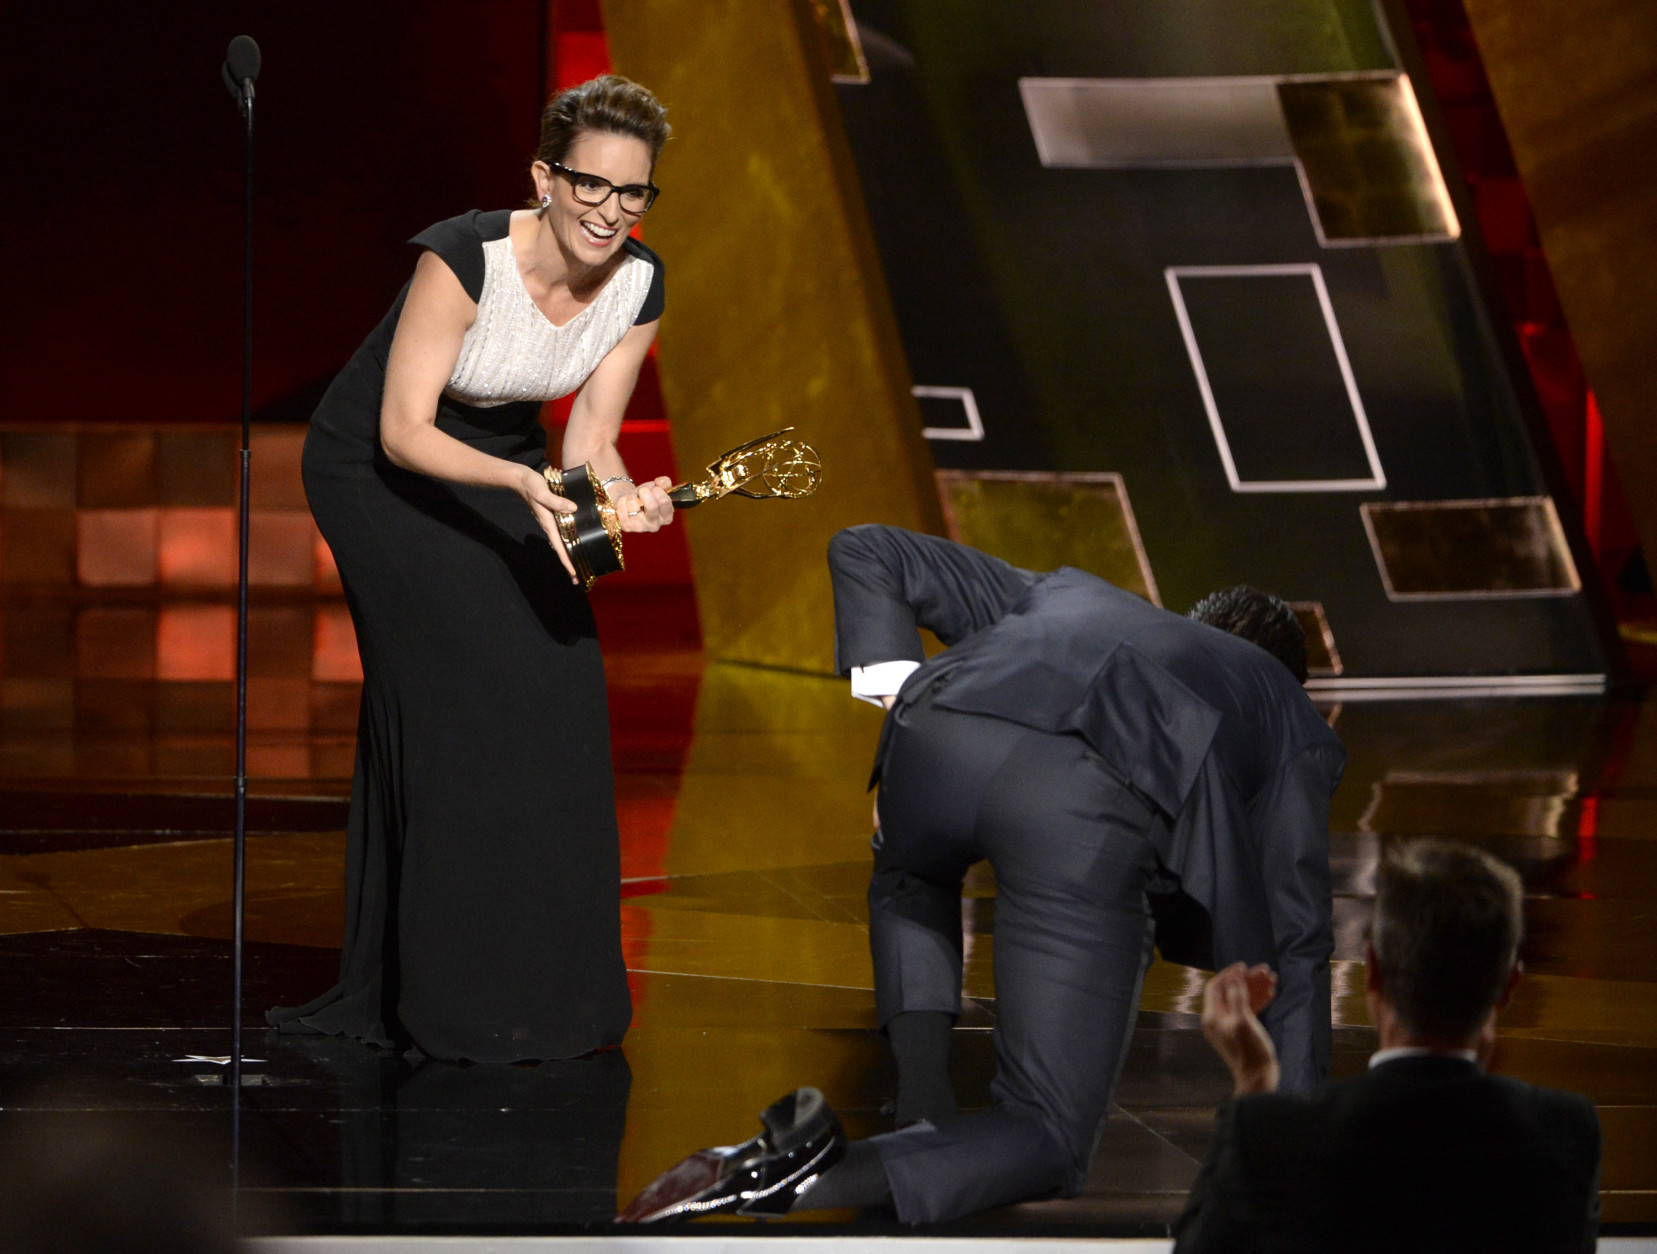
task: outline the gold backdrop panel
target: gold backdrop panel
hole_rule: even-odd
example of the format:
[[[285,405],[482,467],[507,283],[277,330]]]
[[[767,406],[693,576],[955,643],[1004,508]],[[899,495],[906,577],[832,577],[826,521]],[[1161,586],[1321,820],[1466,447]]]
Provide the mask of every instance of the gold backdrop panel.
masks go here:
[[[1467,0],[1466,11],[1538,228],[1549,267],[1587,376],[1600,405],[1607,436],[1648,561],[1657,550],[1657,422],[1651,421],[1657,397],[1657,245],[1657,106],[1657,0]]]
[[[1320,240],[1326,246],[1355,246],[1458,238],[1460,227],[1408,78],[1401,75],[1279,82],[1278,97]]]
[[[663,870],[672,878],[850,862],[867,865],[872,827],[871,798],[866,789],[883,715],[877,707],[852,699],[846,681],[759,667],[714,663],[704,673],[696,707],[694,733],[679,792],[671,840]]]
[[[1574,835],[1574,801],[1580,790],[1578,774],[1570,770],[1491,769],[1458,771],[1424,771],[1392,770],[1373,784],[1370,803],[1356,823],[1359,831],[1392,835],[1441,835],[1450,831],[1460,836],[1495,835],[1557,839]],[[1546,856],[1542,850],[1529,850],[1532,857]]]
[[[1322,603],[1318,601],[1288,602],[1303,630],[1306,642],[1308,676],[1313,677],[1337,677],[1343,673],[1344,667]]]
[[[646,222],[647,241],[665,257],[672,297],[659,339],[659,369],[680,465],[695,466],[762,431],[791,426],[822,455],[822,489],[810,499],[704,511],[685,517],[706,647],[717,658],[827,672],[832,669],[832,598],[824,560],[828,539],[843,526],[873,521],[941,532],[931,460],[833,89],[820,26],[808,0],[604,0],[604,15],[616,70],[648,85],[665,102],[675,131],[655,175],[665,194]]]
[[[1359,507],[1387,595],[1394,601],[1574,595],[1581,584],[1551,497],[1527,498],[1423,502],[1366,502]]]
[[[938,471],[937,476],[950,536],[1026,569],[1046,571],[1066,565],[1088,571],[1160,605],[1155,581],[1143,548],[1122,477],[1114,473],[1079,473]]]

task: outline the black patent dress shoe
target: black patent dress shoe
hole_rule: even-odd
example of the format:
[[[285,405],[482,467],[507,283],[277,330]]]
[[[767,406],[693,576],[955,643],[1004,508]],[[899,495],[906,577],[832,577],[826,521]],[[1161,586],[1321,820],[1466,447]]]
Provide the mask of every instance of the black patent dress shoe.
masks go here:
[[[648,1185],[618,1217],[616,1223],[645,1223],[717,1213],[772,1217],[787,1213],[798,1197],[843,1156],[847,1140],[837,1117],[816,1088],[803,1087],[771,1104],[760,1117],[766,1131],[741,1145],[709,1148],[690,1155]]]

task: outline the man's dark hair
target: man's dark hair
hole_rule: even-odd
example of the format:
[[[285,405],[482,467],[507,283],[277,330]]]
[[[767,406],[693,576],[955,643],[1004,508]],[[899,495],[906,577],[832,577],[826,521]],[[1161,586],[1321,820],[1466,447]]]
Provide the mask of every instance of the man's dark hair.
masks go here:
[[[1516,871],[1478,848],[1435,840],[1417,840],[1388,851],[1381,864],[1370,940],[1381,971],[1384,992],[1406,1028],[1435,1040],[1464,1040],[1471,1036],[1500,997],[1515,960],[1522,931],[1522,886]]]
[[[1293,610],[1278,597],[1246,585],[1238,585],[1205,596],[1190,610],[1188,617],[1250,641],[1281,661],[1302,684],[1307,678],[1307,656],[1304,632]]]

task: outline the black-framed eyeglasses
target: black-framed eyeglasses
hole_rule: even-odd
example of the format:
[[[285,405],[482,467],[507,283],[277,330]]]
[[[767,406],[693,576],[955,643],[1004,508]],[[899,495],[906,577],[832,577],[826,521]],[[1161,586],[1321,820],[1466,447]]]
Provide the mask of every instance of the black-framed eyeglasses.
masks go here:
[[[661,190],[653,183],[616,185],[601,177],[572,169],[556,162],[549,162],[549,167],[569,178],[575,199],[586,205],[596,207],[603,205],[612,194],[616,195],[621,209],[629,214],[640,215],[649,210]]]

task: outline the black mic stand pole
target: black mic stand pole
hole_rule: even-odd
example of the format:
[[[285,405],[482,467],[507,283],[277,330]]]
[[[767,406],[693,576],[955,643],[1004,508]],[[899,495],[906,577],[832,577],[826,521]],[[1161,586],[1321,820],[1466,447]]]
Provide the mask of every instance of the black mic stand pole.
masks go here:
[[[232,1132],[231,1160],[233,1212],[239,1186],[239,1134],[243,1055],[242,1042],[246,837],[246,745],[247,719],[250,501],[252,336],[253,332],[253,267],[254,81],[260,70],[260,54],[256,43],[246,35],[231,40],[222,76],[236,98],[245,123],[243,370],[239,498],[239,542],[236,683],[235,778],[233,861],[233,978],[230,1065]]]
[[[253,329],[253,237],[254,97],[250,85],[244,88],[242,108],[246,121],[246,146],[244,229],[244,295],[243,374],[240,459],[238,600],[236,678],[234,877],[233,900],[233,1003],[231,1079],[238,1106],[242,1075],[242,1035],[246,836],[246,770],[249,590],[252,333]]]

